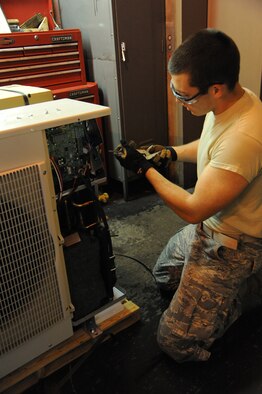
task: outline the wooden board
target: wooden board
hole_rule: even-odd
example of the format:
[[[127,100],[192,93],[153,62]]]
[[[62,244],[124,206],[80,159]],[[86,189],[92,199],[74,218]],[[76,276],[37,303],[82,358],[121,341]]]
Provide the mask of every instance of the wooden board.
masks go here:
[[[103,335],[103,341],[109,338],[111,334],[115,334],[123,330],[136,322],[140,319],[140,308],[131,301],[124,300],[123,305],[123,309],[119,312],[99,324],[98,328],[101,333],[97,335],[97,338],[91,335],[86,326],[77,329],[72,337],[48,351],[7,376],[0,380],[0,393],[13,394],[20,393],[25,390],[36,384],[39,380],[47,377],[64,366],[83,355],[91,351],[100,335]]]

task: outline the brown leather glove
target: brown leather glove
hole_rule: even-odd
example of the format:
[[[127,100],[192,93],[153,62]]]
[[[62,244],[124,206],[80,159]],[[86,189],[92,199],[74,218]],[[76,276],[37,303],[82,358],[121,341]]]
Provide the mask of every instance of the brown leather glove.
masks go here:
[[[121,144],[120,144],[116,147],[114,151],[114,155],[123,167],[129,170],[134,172],[139,175],[145,175],[145,174],[149,168],[153,167],[153,164],[142,154],[129,143],[128,144],[125,140],[121,140]]]

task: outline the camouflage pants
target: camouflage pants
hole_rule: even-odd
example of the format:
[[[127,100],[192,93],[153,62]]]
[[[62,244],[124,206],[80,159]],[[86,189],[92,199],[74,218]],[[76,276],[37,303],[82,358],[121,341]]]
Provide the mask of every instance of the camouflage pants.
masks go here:
[[[214,240],[206,236],[199,225],[188,225],[171,238],[159,257],[153,271],[160,288],[167,290],[173,290],[175,294],[168,308],[163,314],[160,321],[158,331],[158,342],[161,349],[178,362],[191,361],[205,361],[211,356],[209,349],[215,339],[221,337],[229,326],[246,310],[262,304],[262,239],[254,239],[253,243],[240,242],[237,250],[233,250],[223,246]]]

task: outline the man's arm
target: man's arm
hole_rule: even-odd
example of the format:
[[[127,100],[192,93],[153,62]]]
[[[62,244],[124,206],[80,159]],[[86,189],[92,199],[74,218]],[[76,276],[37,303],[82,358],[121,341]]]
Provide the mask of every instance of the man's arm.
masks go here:
[[[148,160],[134,148],[123,141],[121,154],[116,152],[116,157],[122,166],[136,173],[145,175],[156,191],[163,200],[176,214],[189,223],[198,223],[213,215],[227,206],[237,198],[248,185],[248,181],[242,176],[234,172],[227,170],[215,168],[210,165],[207,165],[198,179],[193,194],[174,184],[161,175]],[[186,150],[179,152],[183,158],[193,157],[189,155],[190,148],[186,154]],[[190,146],[196,148],[197,143],[195,142]],[[191,152],[197,152],[192,148]]]
[[[197,154],[199,142],[199,139],[192,142],[179,146],[173,146],[172,148],[176,151],[177,155],[177,160],[179,161],[196,163],[197,161]]]
[[[195,163],[197,162],[197,155],[199,140],[194,141],[180,146],[164,146],[157,144],[158,145],[143,146],[138,149],[142,154],[141,150],[147,152],[152,155],[154,154],[157,156],[153,156],[151,160],[153,164],[162,165],[166,166],[167,162],[179,160],[180,161]]]
[[[174,184],[166,179],[153,168],[148,169],[145,176],[152,185],[157,193],[164,201],[176,214],[189,223],[198,223],[213,215],[228,205],[239,196],[242,191],[247,187],[248,183],[245,178],[238,174],[227,170],[219,169],[207,166],[197,181],[193,194]]]

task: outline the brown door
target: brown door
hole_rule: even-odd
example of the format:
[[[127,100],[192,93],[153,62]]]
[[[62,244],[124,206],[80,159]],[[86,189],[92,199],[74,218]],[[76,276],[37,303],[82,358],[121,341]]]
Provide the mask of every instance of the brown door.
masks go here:
[[[120,102],[122,137],[128,141],[133,140],[138,143],[155,142],[166,144],[168,140],[167,119],[166,67],[165,42],[165,0],[112,0],[117,64]]]

